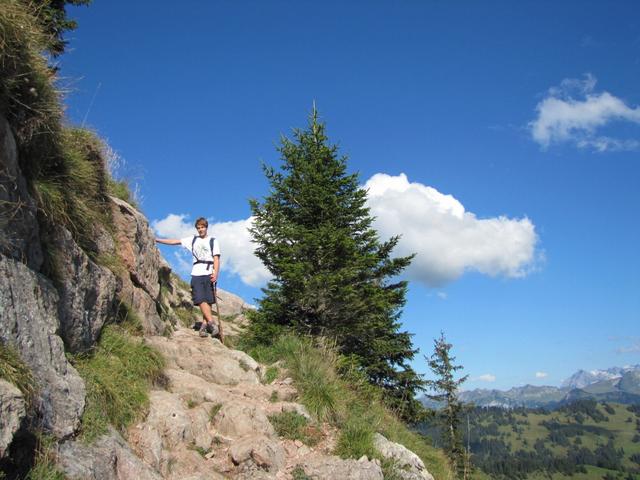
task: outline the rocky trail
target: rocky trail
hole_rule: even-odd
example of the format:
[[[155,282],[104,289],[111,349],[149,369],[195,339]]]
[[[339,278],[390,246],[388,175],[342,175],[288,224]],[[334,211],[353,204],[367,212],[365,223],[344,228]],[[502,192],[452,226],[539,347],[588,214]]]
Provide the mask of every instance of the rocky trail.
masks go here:
[[[268,384],[263,383],[265,368],[243,352],[227,348],[216,339],[199,337],[196,331],[183,327],[176,330],[171,337],[151,336],[145,340],[164,355],[167,361],[165,372],[167,388],[151,390],[149,411],[145,419],[129,428],[126,443],[116,431],[98,440],[95,445],[89,447],[76,440],[62,444],[59,456],[64,470],[73,478],[114,478],[102,474],[105,457],[111,459],[111,468],[119,479],[178,479],[182,480],[211,479],[283,479],[303,478],[324,479],[383,479],[379,460],[343,460],[330,454],[335,445],[336,432],[328,426],[321,427],[322,440],[314,446],[307,446],[300,441],[280,438],[269,420],[271,415],[292,411],[312,420],[304,406],[296,402],[297,392],[289,377]]]

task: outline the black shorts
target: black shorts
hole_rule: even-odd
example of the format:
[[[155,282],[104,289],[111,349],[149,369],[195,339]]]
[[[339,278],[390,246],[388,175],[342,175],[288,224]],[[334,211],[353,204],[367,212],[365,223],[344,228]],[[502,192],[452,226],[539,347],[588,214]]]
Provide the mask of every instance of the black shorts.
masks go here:
[[[194,305],[199,305],[204,302],[211,304],[215,303],[214,297],[213,286],[209,275],[202,276],[191,276],[191,286],[192,300]]]

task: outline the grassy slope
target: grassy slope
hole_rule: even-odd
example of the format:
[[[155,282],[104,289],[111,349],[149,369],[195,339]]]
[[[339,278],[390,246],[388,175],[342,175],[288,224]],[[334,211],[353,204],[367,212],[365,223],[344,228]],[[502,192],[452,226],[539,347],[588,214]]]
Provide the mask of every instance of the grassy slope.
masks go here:
[[[330,346],[307,339],[291,335],[287,335],[277,339],[270,347],[257,347],[247,351],[258,361],[268,364],[283,362],[288,374],[293,378],[300,394],[300,402],[305,405],[317,422],[326,422],[340,430],[335,454],[345,458],[357,458],[366,455],[370,458],[381,458],[373,446],[373,433],[379,432],[392,441],[402,444],[417,454],[423,461],[436,480],[448,480],[454,478],[442,451],[432,447],[428,439],[410,430],[387,409],[383,405],[378,391],[369,385],[357,372],[337,373],[341,359]],[[383,462],[385,473],[389,473],[388,466]]]
[[[567,452],[567,448],[571,448],[576,437],[570,437],[570,446],[566,447],[551,443],[548,439],[549,430],[543,426],[542,422],[555,420],[562,424],[567,425],[577,423],[567,413],[555,411],[546,414],[534,413],[529,413],[525,416],[520,414],[513,415],[518,420],[525,420],[529,422],[529,426],[523,425],[524,431],[521,435],[516,434],[510,425],[502,425],[498,427],[499,433],[506,435],[505,442],[509,444],[514,452],[519,449],[533,451],[533,446],[537,439],[545,440],[547,447],[557,455],[563,455]],[[627,410],[627,405],[609,404],[614,410],[614,414],[610,414],[605,411],[603,406],[599,404],[597,408],[603,414],[608,417],[607,421],[596,422],[588,416],[582,425],[603,428],[613,435],[616,448],[623,448],[625,453],[623,464],[626,468],[637,466],[628,458],[633,454],[640,453],[640,443],[633,443],[632,439],[636,432],[636,416]],[[571,477],[559,474],[553,476],[553,480],[568,479],[601,479],[606,472],[613,472],[605,469],[587,466],[588,474],[577,474]],[[598,445],[607,442],[608,438],[595,433],[585,432],[581,438],[583,446],[592,450]],[[479,472],[474,478],[480,480],[489,477]],[[529,477],[536,480],[549,477],[541,474]],[[481,424],[488,425],[491,421],[483,420]],[[628,418],[633,420],[627,423]]]

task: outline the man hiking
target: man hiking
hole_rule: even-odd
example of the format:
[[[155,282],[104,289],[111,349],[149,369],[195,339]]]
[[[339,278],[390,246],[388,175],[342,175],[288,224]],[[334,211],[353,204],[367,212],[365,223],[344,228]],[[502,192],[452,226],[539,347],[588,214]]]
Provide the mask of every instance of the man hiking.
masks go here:
[[[199,306],[204,319],[199,329],[200,336],[205,337],[210,333],[213,338],[220,333],[220,327],[213,322],[211,305],[216,302],[215,295],[215,285],[218,279],[220,264],[220,250],[218,240],[207,235],[208,222],[205,218],[201,217],[196,220],[195,225],[198,235],[186,237],[181,239],[166,239],[156,238],[156,242],[168,245],[181,245],[192,253],[193,264],[191,274],[191,290],[193,304]]]

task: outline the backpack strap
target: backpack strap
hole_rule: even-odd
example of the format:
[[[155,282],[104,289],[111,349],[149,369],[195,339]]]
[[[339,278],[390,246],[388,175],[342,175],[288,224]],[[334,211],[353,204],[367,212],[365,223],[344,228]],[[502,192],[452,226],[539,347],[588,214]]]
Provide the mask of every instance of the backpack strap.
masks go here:
[[[197,238],[197,236],[194,236],[192,240],[191,249],[192,254],[195,259],[193,263],[193,265],[202,263],[207,265],[207,271],[211,265],[212,266],[214,262],[212,261],[207,261],[199,259],[195,254],[194,250],[194,246]],[[209,246],[210,244],[210,250],[213,258],[213,247],[215,238],[214,237],[210,237]]]

